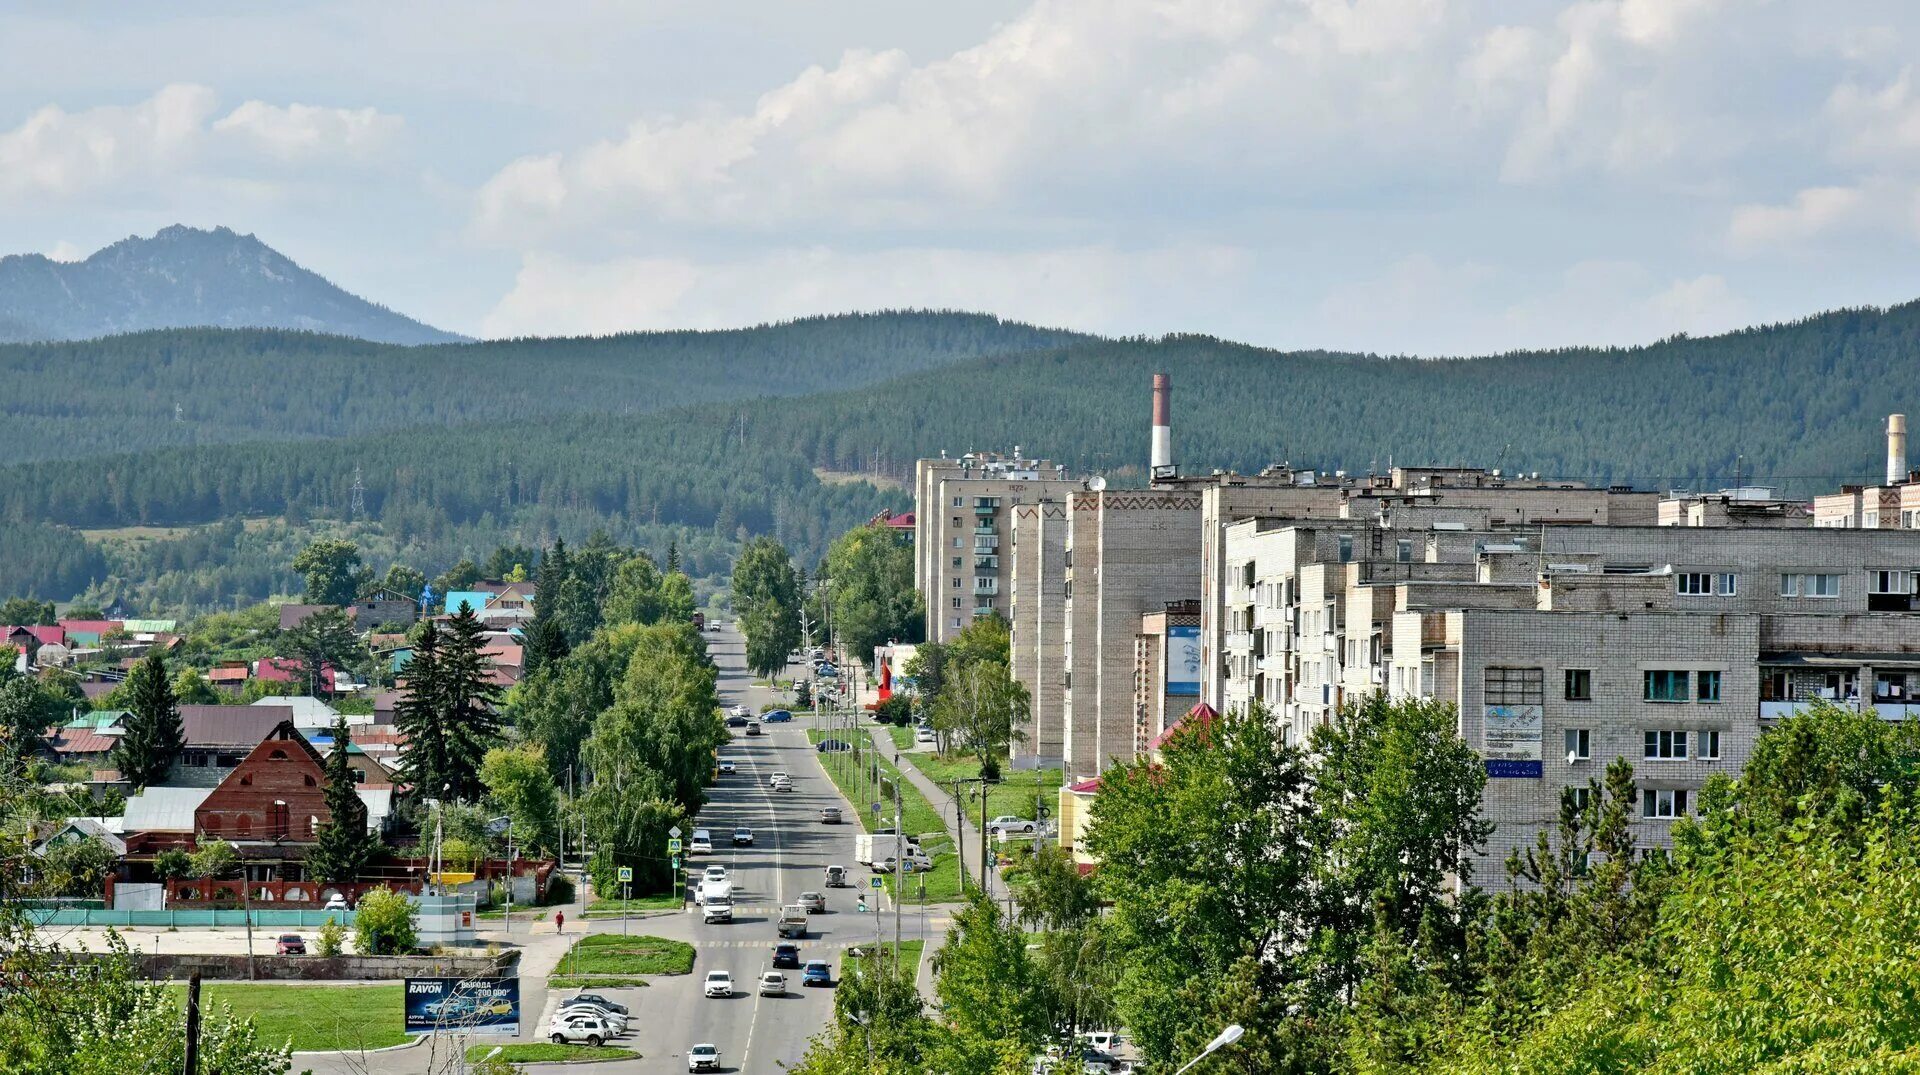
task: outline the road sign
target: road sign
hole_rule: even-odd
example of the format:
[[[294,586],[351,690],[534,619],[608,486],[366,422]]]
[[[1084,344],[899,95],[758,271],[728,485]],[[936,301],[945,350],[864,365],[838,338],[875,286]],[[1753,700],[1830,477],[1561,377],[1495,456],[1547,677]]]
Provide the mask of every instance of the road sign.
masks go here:
[[[680,869],[680,859],[678,855],[673,855],[670,859],[670,867],[675,870]]]
[[[676,825],[671,827],[668,831],[670,837],[677,838],[682,835],[682,831],[679,826]]]
[[[668,844],[668,850],[670,854],[678,854],[682,849],[682,842],[678,837],[669,839]]]
[[[633,878],[633,873],[632,868],[623,866],[617,868],[617,880],[623,884],[630,883]]]
[[[870,887],[877,890],[883,888],[883,876],[876,874],[870,878]]]

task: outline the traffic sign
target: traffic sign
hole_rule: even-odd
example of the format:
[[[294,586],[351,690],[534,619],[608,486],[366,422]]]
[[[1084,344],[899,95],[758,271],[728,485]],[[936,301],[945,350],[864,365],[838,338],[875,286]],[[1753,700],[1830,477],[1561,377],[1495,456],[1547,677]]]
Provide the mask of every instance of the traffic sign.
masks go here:
[[[678,855],[673,855],[670,859],[670,865],[673,870],[678,870],[680,866],[680,859]]]
[[[671,827],[668,831],[669,837],[677,838],[682,835],[682,831],[679,826],[676,825]]]
[[[623,884],[630,883],[633,878],[633,871],[631,867],[622,866],[617,868],[617,880]]]
[[[670,838],[668,842],[668,850],[670,854],[676,854],[682,850],[682,841],[677,838]]]
[[[870,887],[877,890],[883,888],[883,879],[881,875],[875,874],[870,879]]]

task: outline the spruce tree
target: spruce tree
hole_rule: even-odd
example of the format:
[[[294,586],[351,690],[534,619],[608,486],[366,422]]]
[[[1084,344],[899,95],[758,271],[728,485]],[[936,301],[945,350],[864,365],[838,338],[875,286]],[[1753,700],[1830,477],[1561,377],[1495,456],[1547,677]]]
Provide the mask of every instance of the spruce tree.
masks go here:
[[[329,883],[349,883],[357,880],[363,868],[377,847],[377,841],[367,832],[367,808],[357,793],[349,764],[350,734],[345,715],[337,718],[332,732],[334,748],[325,765],[325,800],[330,819],[318,831],[315,845],[307,852],[306,865],[310,876]]]
[[[478,773],[487,750],[499,743],[498,689],[489,681],[491,663],[482,654],[483,628],[471,610],[463,609],[447,622],[444,629],[429,623],[407,667],[408,687],[396,707],[396,724],[409,738],[402,774],[417,794],[427,797],[468,801],[478,799],[483,790]]]
[[[134,667],[125,687],[129,714],[123,720],[124,731],[112,749],[112,759],[124,778],[138,789],[164,780],[184,746],[184,733],[177,703],[162,654],[155,649]]]

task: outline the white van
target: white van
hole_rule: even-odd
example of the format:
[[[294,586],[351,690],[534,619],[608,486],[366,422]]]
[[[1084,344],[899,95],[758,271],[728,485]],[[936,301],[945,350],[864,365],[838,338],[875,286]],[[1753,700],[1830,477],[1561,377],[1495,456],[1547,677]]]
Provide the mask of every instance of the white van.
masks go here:
[[[708,854],[712,852],[712,844],[710,831],[706,829],[694,829],[688,847],[689,854]]]
[[[703,923],[731,922],[733,905],[731,884],[727,882],[703,882],[700,889],[700,903],[702,911]]]

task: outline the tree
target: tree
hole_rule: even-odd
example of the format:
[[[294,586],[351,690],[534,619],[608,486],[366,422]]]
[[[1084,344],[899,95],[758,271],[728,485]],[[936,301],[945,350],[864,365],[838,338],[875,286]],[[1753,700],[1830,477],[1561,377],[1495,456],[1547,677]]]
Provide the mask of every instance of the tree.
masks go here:
[[[376,588],[391,598],[418,601],[427,583],[427,577],[423,571],[401,563],[392,563],[389,567]]]
[[[997,778],[999,759],[1005,756],[1011,743],[1024,736],[1018,729],[1027,722],[1030,705],[1026,687],[1013,678],[1006,664],[991,660],[955,661],[946,684],[930,710],[934,728],[953,735],[979,760],[982,777]]]
[[[364,955],[407,953],[418,947],[411,903],[404,894],[385,888],[375,888],[362,895],[356,905],[354,949]]]
[[[510,575],[534,562],[534,551],[525,545],[515,544],[499,546],[490,554],[482,568],[485,578],[504,580]]]
[[[309,873],[325,882],[346,883],[357,881],[365,865],[380,848],[379,840],[368,832],[368,812],[357,792],[349,763],[351,743],[349,726],[344,715],[337,718],[332,731],[333,747],[326,759],[324,796],[329,818],[319,829],[314,846],[308,852],[306,866]]]
[[[161,878],[169,880],[192,876],[190,855],[179,848],[169,848],[155,855],[153,865],[155,871]]]
[[[661,622],[690,623],[697,606],[690,577],[678,571],[669,571],[663,577],[661,591]]]
[[[184,667],[176,674],[173,684],[173,689],[178,705],[207,705],[222,704],[228,697],[210,684],[196,668]]]
[[[16,757],[24,757],[38,750],[46,733],[66,712],[64,700],[45,689],[41,683],[29,676],[14,674],[9,665],[0,677],[0,747]]]
[[[1027,952],[1028,937],[1015,923],[1004,917],[998,905],[977,890],[969,904],[956,913],[945,944],[935,953],[936,990],[959,1051],[976,1055],[1000,1042],[1013,1042],[1029,1054],[1050,1036],[1041,1005],[1038,976]]]
[[[402,778],[421,796],[456,801],[477,799],[483,790],[478,773],[486,753],[499,739],[498,691],[490,682],[491,671],[482,653],[482,628],[471,610],[463,610],[448,621],[444,633],[430,622],[408,666],[408,684],[396,706],[396,726],[408,736],[408,747],[402,761]]]
[[[340,606],[352,603],[371,576],[363,567],[357,545],[350,541],[335,539],[320,539],[311,543],[296,556],[292,563],[292,569],[305,579],[305,598],[308,603]]]
[[[47,626],[57,622],[54,602],[21,597],[13,597],[0,604],[0,626]]]
[[[472,560],[463,558],[434,580],[435,587],[441,594],[470,590],[473,585],[485,578],[479,567]]]
[[[197,849],[188,856],[187,875],[208,884],[209,889],[206,895],[211,899],[211,882],[229,877],[239,868],[240,858],[234,846],[225,840],[215,839],[202,842]]]
[[[315,695],[326,693],[323,672],[325,668],[350,669],[363,663],[366,650],[345,610],[338,608],[326,608],[312,613],[283,635],[287,651],[301,661],[306,676],[308,693]]]
[[[651,558],[643,553],[627,559],[615,572],[604,610],[604,622],[610,626],[630,623],[648,625],[661,621],[664,614],[663,593],[664,577]]]
[[[731,579],[733,596],[737,607],[748,607],[761,602],[771,602],[783,611],[797,615],[801,598],[799,579],[786,549],[780,542],[768,535],[752,539],[743,546],[734,563]]]
[[[797,615],[769,600],[759,600],[747,606],[740,620],[745,637],[745,654],[748,667],[754,674],[769,678],[787,667],[791,652],[799,646],[801,637]]]
[[[152,651],[135,666],[125,686],[128,713],[122,722],[124,731],[111,749],[114,765],[134,787],[141,788],[164,780],[184,746],[184,731],[163,655],[158,649]]]
[[[829,549],[819,593],[823,617],[863,661],[871,660],[873,648],[892,640],[917,641],[923,627],[920,599],[913,586],[912,550],[883,527],[859,526],[843,534]]]
[[[558,793],[546,761],[544,749],[538,743],[525,743],[512,747],[497,747],[487,752],[481,770],[481,779],[487,790],[488,801],[511,817],[514,845],[530,854],[552,851],[557,845]]]

